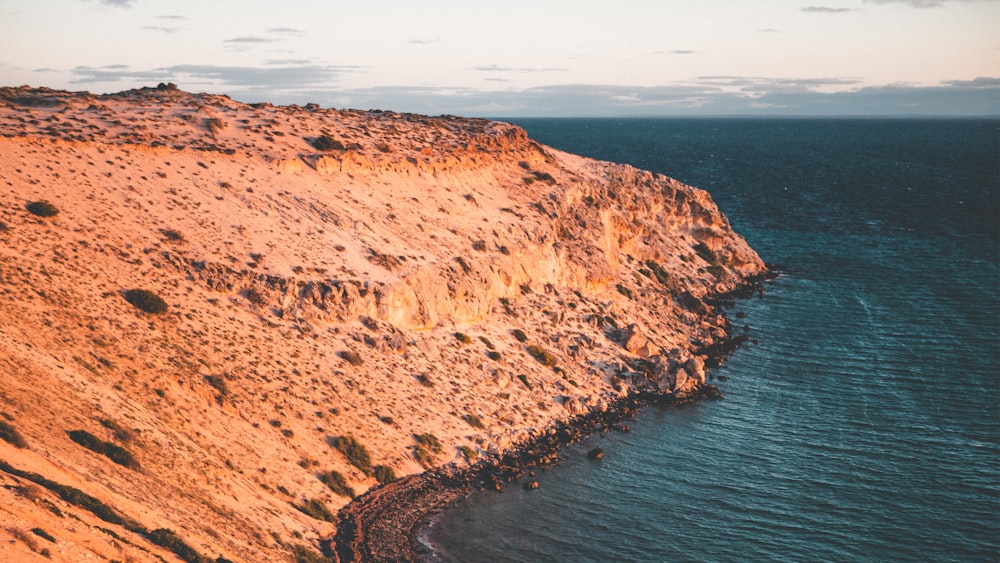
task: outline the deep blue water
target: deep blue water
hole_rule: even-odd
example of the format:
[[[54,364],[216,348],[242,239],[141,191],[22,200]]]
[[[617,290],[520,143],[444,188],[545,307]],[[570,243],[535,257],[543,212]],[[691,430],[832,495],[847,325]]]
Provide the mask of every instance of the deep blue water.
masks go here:
[[[539,476],[540,489],[475,494],[440,519],[429,536],[446,561],[1000,561],[1000,135],[1000,121],[796,119],[526,120],[518,121],[536,140],[561,149],[658,171],[709,191],[733,225],[767,261],[783,265],[786,274],[768,286],[768,296],[736,305],[757,344],[741,348],[716,375],[726,375],[725,400],[642,412],[627,435],[612,433],[563,450],[564,462]],[[583,453],[598,444],[606,450],[603,461],[588,461]]]

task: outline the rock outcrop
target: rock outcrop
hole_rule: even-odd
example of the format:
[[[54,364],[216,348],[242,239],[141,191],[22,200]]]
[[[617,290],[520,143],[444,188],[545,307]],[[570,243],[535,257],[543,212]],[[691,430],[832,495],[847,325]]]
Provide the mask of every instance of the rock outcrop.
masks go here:
[[[331,549],[337,511],[356,495],[431,468],[495,458],[547,436],[559,423],[592,416],[627,397],[651,393],[687,397],[706,386],[706,357],[724,348],[729,326],[711,300],[766,270],[703,190],[630,166],[594,161],[540,145],[514,125],[484,120],[234,102],[230,98],[160,87],[103,96],[22,87],[0,89],[0,462],[0,535],[20,557],[45,548],[53,560],[120,560],[170,556],[260,560]],[[154,312],[142,310],[123,297],[139,288],[165,303]],[[28,542],[17,531],[37,528],[54,539]],[[38,202],[47,202],[57,213],[36,214]],[[70,434],[93,436],[81,445]]]

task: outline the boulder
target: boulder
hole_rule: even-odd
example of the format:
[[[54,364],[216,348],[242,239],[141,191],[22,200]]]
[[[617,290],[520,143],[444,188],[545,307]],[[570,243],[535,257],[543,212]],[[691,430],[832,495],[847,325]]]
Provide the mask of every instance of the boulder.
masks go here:
[[[638,325],[632,324],[626,330],[623,336],[623,346],[631,353],[643,358],[647,358],[656,355],[660,353],[660,348],[647,339]]]
[[[704,385],[706,381],[705,363],[704,358],[698,356],[694,356],[685,364],[685,368],[691,378],[695,379],[699,385]]]
[[[603,458],[604,454],[602,448],[596,447],[588,452],[587,457],[592,460],[598,460]]]

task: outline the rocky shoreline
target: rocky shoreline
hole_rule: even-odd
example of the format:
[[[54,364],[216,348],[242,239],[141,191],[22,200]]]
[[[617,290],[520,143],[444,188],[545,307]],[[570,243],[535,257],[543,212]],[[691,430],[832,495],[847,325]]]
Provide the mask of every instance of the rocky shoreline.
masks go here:
[[[658,389],[651,374],[646,373],[647,383],[628,395],[610,403],[604,410],[595,410],[556,424],[546,432],[500,454],[480,461],[466,468],[458,468],[450,464],[373,488],[340,510],[336,535],[324,545],[324,555],[342,563],[364,561],[424,561],[433,559],[433,555],[418,537],[435,516],[446,510],[462,498],[476,491],[501,490],[508,484],[522,478],[528,471],[558,463],[560,449],[599,432],[628,431],[626,421],[634,419],[640,408],[652,405],[672,405],[707,399],[722,399],[722,392],[712,383],[701,384],[688,393],[663,392]],[[765,273],[748,277],[743,284],[731,291],[704,299],[707,313],[723,314],[722,309],[732,306],[735,300],[764,295],[763,283],[778,277],[777,269],[769,268]],[[726,337],[703,343],[699,350],[707,367],[717,367],[749,338],[743,333],[733,336],[731,323],[726,322]]]

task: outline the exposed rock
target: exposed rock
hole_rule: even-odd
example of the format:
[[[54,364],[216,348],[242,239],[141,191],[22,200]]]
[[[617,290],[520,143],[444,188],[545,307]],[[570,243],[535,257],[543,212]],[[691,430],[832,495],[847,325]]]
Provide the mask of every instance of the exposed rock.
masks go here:
[[[587,457],[592,460],[598,460],[604,458],[604,453],[602,448],[596,447],[588,452]]]

